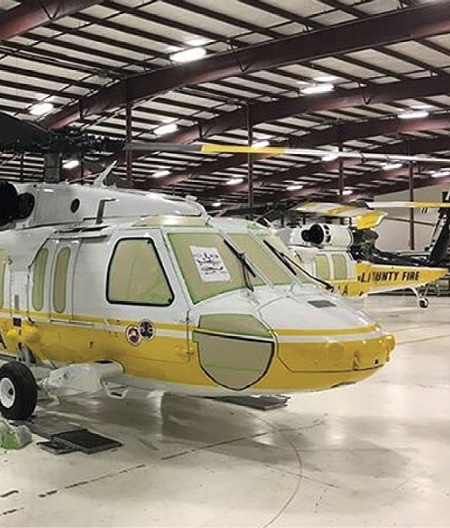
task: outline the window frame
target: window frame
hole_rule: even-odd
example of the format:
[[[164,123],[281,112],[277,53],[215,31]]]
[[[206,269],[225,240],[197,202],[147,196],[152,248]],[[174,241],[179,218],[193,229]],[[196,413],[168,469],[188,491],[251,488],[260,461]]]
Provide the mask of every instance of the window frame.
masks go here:
[[[149,237],[126,237],[117,240],[108,263],[108,266],[106,278],[106,287],[105,296],[108,303],[112,305],[137,306],[148,306],[164,308],[171,306],[175,300],[175,294],[165,269],[153,238]],[[145,241],[152,246],[158,263],[163,275],[171,295],[170,303],[164,304],[159,304],[124,301],[119,301],[111,300],[109,294],[110,278],[112,265],[118,248],[121,243],[128,241]]]

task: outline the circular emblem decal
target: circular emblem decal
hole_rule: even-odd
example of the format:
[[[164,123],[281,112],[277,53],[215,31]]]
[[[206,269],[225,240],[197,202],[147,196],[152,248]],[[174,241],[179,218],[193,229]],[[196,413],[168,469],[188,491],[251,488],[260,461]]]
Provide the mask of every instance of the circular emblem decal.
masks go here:
[[[155,333],[156,331],[153,322],[147,319],[143,319],[139,324],[139,329],[140,335],[143,339],[148,341],[154,338],[155,337]]]
[[[138,327],[133,325],[131,325],[127,327],[125,332],[126,338],[128,342],[129,343],[134,346],[138,346],[141,342],[142,338],[140,331]]]

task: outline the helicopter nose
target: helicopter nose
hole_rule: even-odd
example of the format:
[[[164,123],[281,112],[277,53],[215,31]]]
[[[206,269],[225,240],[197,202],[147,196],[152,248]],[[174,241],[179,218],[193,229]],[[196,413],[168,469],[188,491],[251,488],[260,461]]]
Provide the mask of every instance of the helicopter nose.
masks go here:
[[[277,357],[287,370],[294,374],[302,375],[302,383],[310,384],[310,389],[319,389],[352,382],[362,378],[364,372],[368,375],[386,363],[395,345],[393,335],[384,333],[378,325],[368,316],[354,309],[349,305],[335,298],[312,298],[307,300],[281,299],[268,304],[259,310],[261,317],[271,329],[277,342]],[[296,376],[292,377],[290,388],[295,389]],[[361,372],[361,376],[353,375]]]

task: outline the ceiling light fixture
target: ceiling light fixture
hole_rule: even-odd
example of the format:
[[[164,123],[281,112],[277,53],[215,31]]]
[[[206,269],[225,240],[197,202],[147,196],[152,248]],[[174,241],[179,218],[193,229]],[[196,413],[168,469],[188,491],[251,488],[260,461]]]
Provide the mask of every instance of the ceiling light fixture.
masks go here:
[[[433,173],[432,176],[434,178],[439,178],[446,177],[450,176],[450,170],[441,170]]]
[[[200,37],[197,37],[187,41],[186,44],[193,47],[198,47],[203,46],[209,43],[210,42],[208,39]]]
[[[328,93],[334,90],[334,85],[330,83],[320,83],[316,84],[313,84],[301,89],[301,93],[308,95],[321,94]]]
[[[257,148],[264,148],[270,145],[270,142],[267,140],[261,140],[254,143],[253,142],[252,147]]]
[[[394,162],[392,163],[387,163],[385,164],[381,167],[383,171],[388,171],[398,169],[404,166],[403,165],[403,164],[399,162]]]
[[[344,196],[348,196],[353,194],[353,191],[349,189],[345,189],[344,191],[343,189],[342,195]]]
[[[47,102],[41,102],[43,103],[38,103],[30,107],[29,112],[31,115],[36,116],[41,116],[46,114],[52,111],[54,107],[53,103]]]
[[[222,203],[219,201],[215,202],[211,205],[216,208],[221,207]]]
[[[331,153],[326,155],[325,155],[321,158],[323,162],[331,162],[336,160],[339,158],[339,154],[337,153]]]
[[[332,82],[337,80],[338,78],[337,76],[333,75],[320,75],[322,76],[315,77],[314,80],[315,81],[319,83],[332,83]]]
[[[429,116],[429,112],[423,109],[421,110],[411,110],[399,113],[398,116],[401,119],[416,119],[425,118]]]
[[[205,49],[201,47],[196,47],[188,49],[170,55],[170,59],[174,62],[185,63],[195,61],[203,58],[207,53]]]
[[[71,159],[63,162],[63,168],[69,170],[76,168],[80,165],[80,161],[76,159]]]
[[[233,178],[227,181],[226,184],[231,186],[233,185],[237,185],[243,183],[244,179],[239,177],[235,178]]]
[[[289,191],[294,191],[303,189],[304,186],[301,184],[294,184],[292,185],[291,185],[286,188],[288,192]]]
[[[158,179],[158,178],[162,178],[167,176],[170,175],[170,171],[168,170],[161,170],[152,174],[152,177]]]
[[[156,136],[163,136],[172,133],[176,132],[178,130],[178,126],[174,123],[170,123],[163,125],[156,128],[153,131]]]

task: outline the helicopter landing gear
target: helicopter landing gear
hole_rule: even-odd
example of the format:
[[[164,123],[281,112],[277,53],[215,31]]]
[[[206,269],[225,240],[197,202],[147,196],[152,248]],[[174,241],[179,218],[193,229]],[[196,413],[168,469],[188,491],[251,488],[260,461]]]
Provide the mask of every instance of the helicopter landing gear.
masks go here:
[[[428,308],[429,304],[429,300],[427,298],[423,297],[420,297],[418,303],[419,301],[419,307],[422,308]]]
[[[425,291],[425,294],[419,292],[419,290],[415,288],[412,288],[412,290],[417,299],[419,307],[425,309],[429,307],[429,301],[427,297],[425,295],[426,295],[427,291]]]
[[[15,361],[4,364],[0,369],[0,412],[3,417],[7,419],[18,420],[25,420],[31,416],[34,411],[36,406],[38,393],[35,379],[30,369],[22,363]]]

